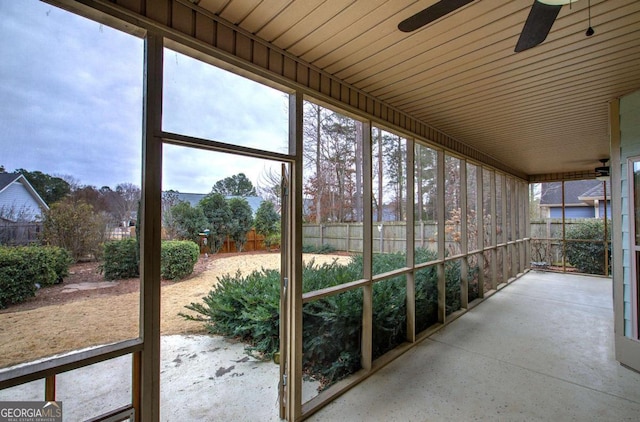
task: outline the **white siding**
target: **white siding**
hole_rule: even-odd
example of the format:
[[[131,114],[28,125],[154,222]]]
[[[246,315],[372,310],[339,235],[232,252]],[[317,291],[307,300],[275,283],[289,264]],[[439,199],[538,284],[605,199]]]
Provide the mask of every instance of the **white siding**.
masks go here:
[[[625,336],[631,336],[632,332],[631,327],[632,310],[631,305],[632,284],[631,263],[634,255],[630,249],[631,245],[630,221],[629,208],[631,201],[629,197],[629,188],[627,158],[640,156],[640,91],[621,98],[620,104],[621,158],[621,194],[622,202],[623,262],[624,304]],[[635,229],[640,230],[640,227]]]
[[[11,220],[32,221],[37,220],[41,213],[38,203],[20,181],[16,181],[4,189],[0,194],[0,215],[5,218]]]

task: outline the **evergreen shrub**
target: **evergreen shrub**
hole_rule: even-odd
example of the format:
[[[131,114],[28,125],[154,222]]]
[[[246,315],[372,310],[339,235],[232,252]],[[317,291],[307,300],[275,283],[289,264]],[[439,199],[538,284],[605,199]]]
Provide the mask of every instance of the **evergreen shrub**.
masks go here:
[[[161,276],[165,279],[177,281],[191,274],[199,257],[199,248],[197,244],[191,241],[163,241],[161,249]]]
[[[185,308],[196,312],[196,316],[180,314],[187,319],[204,322],[209,333],[237,338],[248,343],[247,351],[256,356],[269,359],[279,350],[279,329],[280,275],[278,271],[262,269],[245,276],[238,272],[235,276],[227,275],[218,279],[218,283],[200,303],[192,303]],[[324,388],[360,369],[362,314],[362,289],[355,289],[306,303],[303,307],[303,368],[307,377],[318,380]],[[406,340],[406,277],[401,276],[373,284],[373,357],[377,358]],[[344,284],[362,278],[363,270],[362,256],[357,255],[347,265],[331,264],[316,265],[312,260],[303,267],[303,291],[307,292]],[[416,272],[416,316],[418,332],[438,321],[437,266],[431,266]],[[445,265],[447,309],[449,313],[460,308],[460,261],[456,260]],[[373,274],[379,274],[407,266],[405,253],[377,254],[373,256]],[[416,254],[420,263],[435,260],[436,254],[426,249],[417,249]],[[479,269],[471,267],[470,274]]]
[[[105,279],[110,280],[132,278],[138,277],[139,273],[138,242],[134,239],[129,238],[117,241],[108,242],[104,244],[104,261],[100,268],[104,275]]]
[[[324,244],[321,246],[310,245],[306,244],[308,245],[303,245],[302,251],[303,253],[322,254],[330,254],[336,251],[335,247],[332,246],[328,244]]]
[[[589,274],[598,274],[603,275],[605,272],[605,262],[604,257],[605,251],[605,247],[603,242],[605,238],[604,224],[604,220],[600,219],[586,219],[566,230],[566,258],[579,272]],[[611,262],[611,257],[610,232],[608,232],[608,241],[609,241],[607,253],[609,258],[609,262]]]
[[[104,263],[100,266],[106,280],[111,280],[139,277],[139,261],[138,244],[135,239],[124,239],[124,240],[109,242],[104,245]],[[191,241],[163,241],[161,247],[161,276],[166,279],[173,280],[178,280],[187,276],[192,273],[199,256],[199,248],[197,244]]]
[[[203,321],[207,330],[212,333],[237,338],[250,344],[248,351],[256,351],[266,358],[272,357],[279,347],[279,304],[280,276],[277,270],[262,269],[243,276],[238,272],[233,276],[228,274],[218,278],[218,282],[210,293],[203,298],[203,303],[192,303],[185,308],[195,311],[200,315],[194,317],[189,315],[180,314],[186,318],[192,320]]]
[[[52,285],[61,281],[63,277],[68,276],[68,268],[72,260],[70,254],[64,249],[57,247],[25,246],[27,247],[0,247],[0,308],[4,308],[9,305],[20,303],[35,295],[37,288]]]
[[[56,284],[62,282],[64,277],[69,276],[69,267],[74,261],[69,251],[63,248],[54,246],[45,246],[41,248],[45,254],[48,261],[56,275],[55,283],[46,283],[49,284]]]

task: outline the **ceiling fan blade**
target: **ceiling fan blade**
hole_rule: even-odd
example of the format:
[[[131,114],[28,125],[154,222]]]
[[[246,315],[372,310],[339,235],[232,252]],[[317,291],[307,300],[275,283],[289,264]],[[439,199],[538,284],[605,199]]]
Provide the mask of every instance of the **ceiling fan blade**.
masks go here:
[[[411,32],[436,20],[470,3],[475,0],[441,0],[429,7],[400,22],[398,26],[398,29],[403,32]]]
[[[534,1],[528,16],[515,48],[515,52],[520,52],[533,47],[543,42],[546,38],[551,29],[554,22],[562,6],[560,5],[548,5],[535,0]]]

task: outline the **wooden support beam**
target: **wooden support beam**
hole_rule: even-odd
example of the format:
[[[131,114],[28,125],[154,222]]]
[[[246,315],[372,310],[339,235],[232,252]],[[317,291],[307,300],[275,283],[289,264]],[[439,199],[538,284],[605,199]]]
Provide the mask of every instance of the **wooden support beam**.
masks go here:
[[[468,259],[466,255],[468,251],[468,223],[467,218],[468,214],[467,205],[467,190],[468,186],[466,160],[461,158],[460,163],[460,238],[461,254],[466,256],[461,260],[460,283],[461,307],[467,310],[468,306],[468,292],[469,288],[468,281]]]
[[[162,169],[162,140],[159,136],[161,130],[162,114],[163,52],[163,37],[149,32],[145,40],[145,57],[143,117],[143,125],[141,214],[140,265],[141,282],[140,291],[140,335],[144,343],[141,359],[141,393],[140,420],[157,422],[160,418],[160,294],[161,205]]]
[[[289,212],[288,242],[289,256],[287,272],[290,276],[287,292],[287,326],[288,330],[286,341],[289,346],[287,357],[287,366],[285,370],[287,377],[285,417],[289,421],[295,421],[302,415],[302,362],[303,352],[302,335],[303,331],[302,294],[302,241],[303,177],[302,159],[303,147],[303,96],[300,91],[290,95],[289,108],[289,153],[295,156],[295,161],[291,167],[289,205],[288,214]]]
[[[56,376],[54,375],[50,375],[45,378],[45,401],[55,401],[56,399]]]
[[[372,180],[373,176],[372,157],[372,126],[371,121],[365,121],[362,128],[363,138],[363,212],[363,278],[370,282],[363,286],[363,313],[362,318],[361,361],[362,368],[366,371],[372,370],[372,354],[373,342],[372,337],[373,315],[373,287],[372,283],[373,237],[372,207],[373,201]]]
[[[413,139],[407,139],[407,145],[406,170],[407,174],[406,217],[406,266],[410,268],[414,266],[415,238],[415,223],[414,219],[415,201],[414,177],[415,171],[415,145]],[[406,275],[406,306],[407,312],[406,319],[407,341],[414,343],[416,338],[416,333],[415,329],[416,323],[415,319],[416,315],[415,302],[415,281],[414,272],[411,272]]]
[[[446,246],[445,241],[445,155],[442,150],[437,150],[437,181],[436,181],[438,214],[437,212],[437,254],[438,258],[441,262],[437,265],[438,283],[438,322],[445,323],[446,305],[446,284],[444,266],[445,250]]]

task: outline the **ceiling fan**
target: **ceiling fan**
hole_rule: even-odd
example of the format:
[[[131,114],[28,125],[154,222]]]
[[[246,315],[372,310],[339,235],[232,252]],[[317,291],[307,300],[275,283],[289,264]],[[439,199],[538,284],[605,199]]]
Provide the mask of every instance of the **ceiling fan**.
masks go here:
[[[596,179],[605,181],[609,179],[610,173],[610,167],[606,163],[610,160],[606,158],[602,159],[598,160],[600,161],[602,165],[598,167],[595,168]]]
[[[515,52],[520,52],[533,47],[543,42],[546,38],[563,4],[569,4],[579,0],[534,0],[527,19],[515,48]],[[420,28],[476,0],[440,0],[429,7],[400,22],[398,29],[403,32],[411,32]]]

